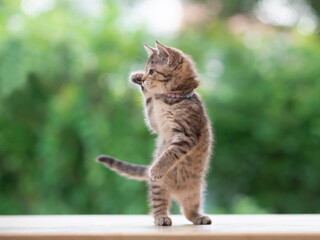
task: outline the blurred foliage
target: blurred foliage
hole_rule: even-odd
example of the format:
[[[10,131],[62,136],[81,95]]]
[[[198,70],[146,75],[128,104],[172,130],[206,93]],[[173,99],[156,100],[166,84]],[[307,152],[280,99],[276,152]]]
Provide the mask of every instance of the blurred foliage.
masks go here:
[[[148,213],[148,208],[145,183],[125,179],[94,162],[96,156],[105,153],[136,164],[149,164],[154,146],[154,137],[145,128],[142,110],[141,95],[136,87],[129,84],[127,79],[130,71],[143,69],[146,55],[142,46],[143,41],[152,44],[156,38],[141,27],[128,32],[118,26],[121,9],[116,1],[106,1],[100,18],[86,16],[74,9],[71,3],[60,1],[53,10],[34,18],[20,12],[18,1],[0,0],[0,214],[136,213]],[[172,39],[156,36],[160,42],[177,47],[193,57],[201,74],[202,84],[198,91],[202,94],[214,126],[216,142],[208,182],[206,209],[208,213],[319,213],[320,195],[320,144],[320,67],[320,54],[319,35],[315,34],[303,38],[293,29],[275,29],[248,37],[244,32],[236,34],[229,29],[227,21],[217,19],[204,25],[190,26]],[[21,23],[23,27],[17,32],[10,25]]]

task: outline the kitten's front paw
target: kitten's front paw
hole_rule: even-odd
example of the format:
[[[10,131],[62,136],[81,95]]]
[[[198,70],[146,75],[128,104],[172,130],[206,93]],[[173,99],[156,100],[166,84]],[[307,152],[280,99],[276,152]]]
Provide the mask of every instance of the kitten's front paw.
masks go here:
[[[144,75],[143,73],[132,73],[130,77],[130,82],[134,83],[135,84],[141,85],[142,83],[142,79]]]
[[[157,180],[161,179],[164,175],[164,173],[162,169],[156,165],[152,167],[149,172],[149,176],[151,179],[152,180]]]

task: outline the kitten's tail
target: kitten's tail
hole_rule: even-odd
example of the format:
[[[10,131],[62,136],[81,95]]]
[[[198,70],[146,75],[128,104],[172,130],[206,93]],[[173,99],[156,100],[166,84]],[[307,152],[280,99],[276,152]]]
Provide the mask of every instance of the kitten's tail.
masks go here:
[[[137,165],[128,163],[109,156],[104,155],[100,155],[96,160],[98,160],[96,161],[102,163],[109,168],[114,171],[118,173],[131,179],[140,180],[147,180],[148,178],[148,166],[144,165]]]

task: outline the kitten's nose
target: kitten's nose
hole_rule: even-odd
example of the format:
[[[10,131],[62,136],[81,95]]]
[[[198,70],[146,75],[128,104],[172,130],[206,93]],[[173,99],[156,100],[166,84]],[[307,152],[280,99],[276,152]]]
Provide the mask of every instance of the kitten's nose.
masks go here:
[[[142,75],[144,76],[140,79],[143,81],[145,81],[147,77],[146,75]]]

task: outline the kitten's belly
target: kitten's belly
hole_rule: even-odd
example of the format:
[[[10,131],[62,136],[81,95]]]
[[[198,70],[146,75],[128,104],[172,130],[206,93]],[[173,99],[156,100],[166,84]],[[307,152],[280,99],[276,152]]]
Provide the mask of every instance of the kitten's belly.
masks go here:
[[[194,186],[194,184],[201,183],[205,180],[204,179],[207,163],[207,154],[195,154],[189,155],[180,160],[173,168],[169,170],[169,171],[165,177],[164,180],[169,188],[173,190],[182,190]]]

